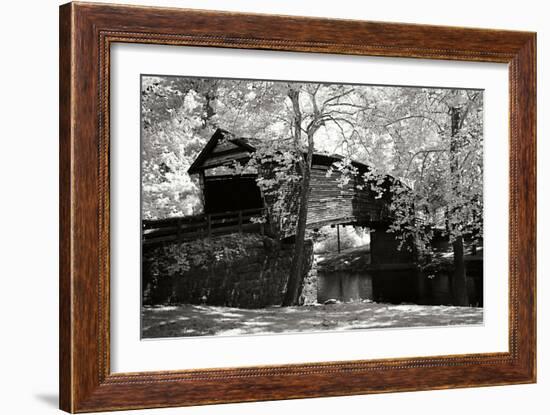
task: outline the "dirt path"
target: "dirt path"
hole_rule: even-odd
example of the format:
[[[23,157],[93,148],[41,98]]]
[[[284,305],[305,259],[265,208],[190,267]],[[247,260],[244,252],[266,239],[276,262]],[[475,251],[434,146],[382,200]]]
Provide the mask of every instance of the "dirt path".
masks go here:
[[[356,302],[354,303],[344,303],[295,307],[270,307],[262,309],[245,309],[199,305],[144,307],[142,311],[142,334],[144,338],[174,337],[212,335],[222,335],[226,336],[291,332],[404,327],[437,326],[483,324],[483,309],[466,307],[405,305],[397,305]]]

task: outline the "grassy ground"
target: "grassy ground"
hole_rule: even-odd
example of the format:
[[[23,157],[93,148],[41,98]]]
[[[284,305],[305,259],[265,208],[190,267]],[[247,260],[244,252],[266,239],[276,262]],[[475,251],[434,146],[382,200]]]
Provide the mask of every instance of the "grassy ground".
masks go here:
[[[142,311],[142,337],[149,338],[213,335],[226,335],[224,336],[294,332],[403,327],[416,327],[479,324],[483,322],[483,308],[440,306],[396,305],[360,302],[295,307],[270,307],[262,309],[244,309],[199,305],[191,305],[144,307]]]

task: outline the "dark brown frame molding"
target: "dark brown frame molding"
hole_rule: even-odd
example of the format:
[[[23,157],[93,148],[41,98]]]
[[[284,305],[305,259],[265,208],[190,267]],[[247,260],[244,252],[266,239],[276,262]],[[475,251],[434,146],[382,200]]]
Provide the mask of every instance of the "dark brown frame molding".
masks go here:
[[[526,383],[535,382],[536,376],[536,192],[536,33],[312,18],[80,3],[70,3],[60,7],[60,408],[69,412],[82,412],[328,396]],[[110,373],[109,315],[109,93],[110,45],[115,42],[294,51],[324,53],[508,63],[509,67],[510,105],[510,181],[509,352],[396,359],[314,363],[256,367],[136,373]]]

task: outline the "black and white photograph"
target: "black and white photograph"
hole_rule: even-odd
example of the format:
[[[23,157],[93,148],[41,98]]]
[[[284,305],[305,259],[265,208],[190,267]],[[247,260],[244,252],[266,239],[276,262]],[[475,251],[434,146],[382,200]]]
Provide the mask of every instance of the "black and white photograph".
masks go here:
[[[234,79],[146,74],[141,75],[141,338],[146,339],[197,336],[233,336],[419,327],[483,325],[483,175],[484,91],[479,89],[454,89],[437,86],[413,86],[330,83],[290,80]]]

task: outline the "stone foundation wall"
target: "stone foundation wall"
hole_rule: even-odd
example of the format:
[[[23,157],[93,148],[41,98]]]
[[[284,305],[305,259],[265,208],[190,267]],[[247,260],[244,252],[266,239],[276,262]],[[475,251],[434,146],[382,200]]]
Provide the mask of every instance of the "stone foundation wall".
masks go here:
[[[155,254],[144,252],[143,277],[143,292],[144,304],[203,304],[247,308],[257,308],[281,304],[290,270],[294,245],[281,245],[267,237],[260,238],[250,241],[241,254],[219,261],[212,261],[205,266],[192,266],[183,272],[176,272],[172,274],[154,275],[151,271],[155,261],[165,261],[167,258],[159,258],[158,249]],[[306,241],[306,258],[303,274],[305,279],[310,270],[313,259],[313,246],[311,241]]]

